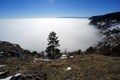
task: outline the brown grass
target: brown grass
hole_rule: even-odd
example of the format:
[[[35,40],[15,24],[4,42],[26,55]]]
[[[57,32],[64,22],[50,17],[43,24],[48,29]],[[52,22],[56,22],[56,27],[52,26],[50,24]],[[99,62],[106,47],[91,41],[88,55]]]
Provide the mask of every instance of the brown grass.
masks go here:
[[[72,59],[61,60],[57,61],[47,62],[43,61],[39,61],[33,62],[33,59],[22,60],[18,59],[11,61],[5,60],[4,63],[8,65],[7,66],[3,68],[5,69],[0,69],[0,71],[5,71],[13,69],[17,67],[19,67],[19,70],[17,70],[11,73],[10,75],[17,74],[15,73],[20,73],[24,74],[30,72],[36,71],[36,72],[41,70],[45,72],[47,74],[48,78],[48,80],[63,80],[67,79],[78,80],[119,80],[120,78],[120,57],[109,57],[101,55],[95,54],[90,54],[92,55],[87,55],[81,56],[83,55],[77,55]],[[68,71],[65,70],[68,66],[72,67],[72,70]],[[0,64],[4,64],[2,63],[0,63]]]

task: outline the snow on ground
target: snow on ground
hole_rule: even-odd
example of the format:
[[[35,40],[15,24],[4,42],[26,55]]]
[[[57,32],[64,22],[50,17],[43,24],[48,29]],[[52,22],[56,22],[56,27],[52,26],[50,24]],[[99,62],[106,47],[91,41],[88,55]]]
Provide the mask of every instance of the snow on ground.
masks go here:
[[[114,26],[111,26],[110,28],[106,28],[109,30],[118,29],[120,29],[120,24]]]
[[[4,73],[5,72],[0,72],[0,75]]]
[[[48,62],[53,60],[48,59],[36,58],[34,58],[33,62],[39,61],[40,60],[44,61],[48,61]]]
[[[67,67],[66,70],[67,71],[73,70],[72,69],[71,67]]]
[[[5,66],[7,65],[0,65],[0,68]]]
[[[9,80],[14,76],[9,76],[9,77],[2,79],[0,79],[1,80]],[[19,74],[13,75],[16,76],[21,75],[21,73],[17,73]]]
[[[13,77],[11,76],[8,77],[3,79],[0,79],[1,80],[9,80]]]

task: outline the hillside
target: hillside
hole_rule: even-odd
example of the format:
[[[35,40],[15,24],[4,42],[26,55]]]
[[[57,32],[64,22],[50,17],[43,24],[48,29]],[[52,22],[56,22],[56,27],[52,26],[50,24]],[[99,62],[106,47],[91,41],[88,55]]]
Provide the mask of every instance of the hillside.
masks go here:
[[[36,60],[36,62],[33,58],[29,59],[22,59],[24,60],[19,59],[15,60],[9,59],[3,60],[5,59],[0,59],[0,65],[6,65],[5,67],[1,68],[0,67],[0,72],[4,72],[9,71],[11,72],[6,75],[8,76],[18,74],[16,73],[22,74],[21,78],[19,75],[19,78],[21,80],[119,80],[120,78],[120,58],[118,57],[110,57],[96,54],[93,54],[89,55],[78,55],[74,56],[74,58],[55,61],[48,61]],[[66,69],[69,67],[71,67],[71,69]],[[2,79],[3,77],[2,75],[2,77],[0,76]],[[18,80],[18,79],[14,79],[14,80]],[[5,75],[4,76],[5,78]]]
[[[116,25],[120,23],[120,12],[113,12],[115,13],[111,13],[103,15],[93,16],[88,19],[92,20],[90,22],[91,25],[94,25],[98,27],[96,28],[104,29],[108,28],[114,25]]]
[[[96,47],[97,51],[98,52],[106,55],[113,56],[120,56],[120,12],[114,12],[116,13],[112,13],[98,16],[94,16],[88,19],[92,20],[90,21],[90,25],[94,25],[96,27],[101,30],[101,34],[103,34],[103,38],[102,41],[100,41]]]
[[[40,54],[36,51],[32,51],[32,52],[29,50],[23,49],[20,45],[12,43],[5,41],[0,41],[0,58],[8,57],[9,59],[10,57],[17,58],[22,58],[35,57],[39,57],[42,55]]]
[[[0,41],[0,57],[4,57],[7,56],[11,57],[11,56],[15,57],[19,57],[23,54],[23,50],[18,44],[14,44],[9,42],[4,41]]]

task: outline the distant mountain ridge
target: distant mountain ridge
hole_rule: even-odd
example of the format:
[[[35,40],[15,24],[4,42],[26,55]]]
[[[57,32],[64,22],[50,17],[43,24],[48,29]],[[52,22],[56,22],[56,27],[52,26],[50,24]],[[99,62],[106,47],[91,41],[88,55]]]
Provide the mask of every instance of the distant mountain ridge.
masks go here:
[[[93,16],[88,19],[91,20],[90,23],[92,25],[94,25],[101,29],[105,29],[112,26],[113,25],[119,24],[120,22],[120,12],[113,12],[115,13],[111,13],[103,15]]]
[[[71,16],[73,17],[56,17],[59,18],[90,18],[88,17],[77,17]]]

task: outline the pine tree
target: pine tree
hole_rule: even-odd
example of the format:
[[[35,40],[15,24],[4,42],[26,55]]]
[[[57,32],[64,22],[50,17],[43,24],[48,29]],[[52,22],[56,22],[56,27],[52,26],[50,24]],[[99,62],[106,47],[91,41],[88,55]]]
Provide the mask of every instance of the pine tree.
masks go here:
[[[58,59],[61,55],[60,50],[56,47],[59,47],[60,46],[59,41],[57,36],[56,38],[56,33],[55,32],[51,32],[48,37],[48,47],[46,49],[47,57],[51,59]]]

